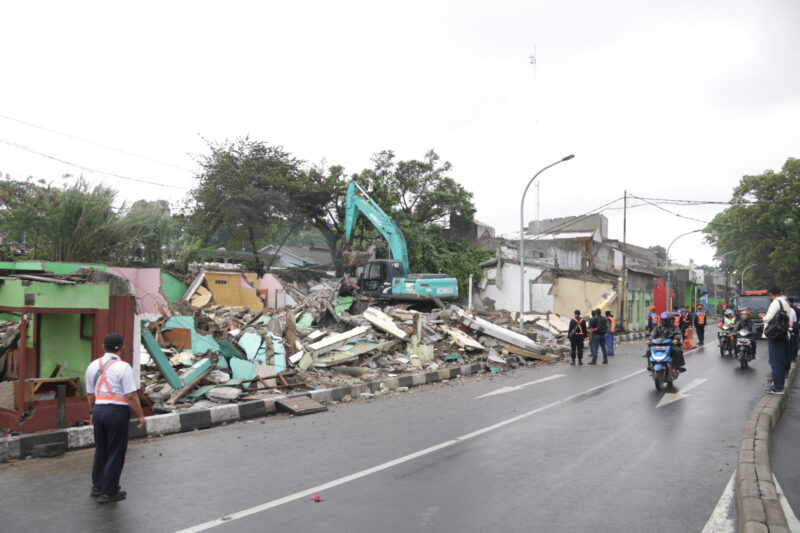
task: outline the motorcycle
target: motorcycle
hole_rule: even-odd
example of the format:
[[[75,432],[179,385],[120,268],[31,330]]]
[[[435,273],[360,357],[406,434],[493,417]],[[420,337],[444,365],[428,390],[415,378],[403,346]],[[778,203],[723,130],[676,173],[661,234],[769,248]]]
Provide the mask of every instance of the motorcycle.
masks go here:
[[[735,355],[739,361],[741,369],[746,369],[751,361],[753,360],[755,347],[754,344],[756,340],[752,338],[750,329],[739,329],[736,340],[736,344]]]
[[[650,346],[650,355],[649,359],[651,371],[656,390],[660,391],[664,385],[668,386],[672,386],[674,380],[678,377],[679,373],[673,369],[671,353],[672,339],[659,338],[651,341]]]
[[[717,333],[719,342],[720,355],[724,357],[726,352],[727,352],[733,355],[733,326],[729,324],[720,323]]]

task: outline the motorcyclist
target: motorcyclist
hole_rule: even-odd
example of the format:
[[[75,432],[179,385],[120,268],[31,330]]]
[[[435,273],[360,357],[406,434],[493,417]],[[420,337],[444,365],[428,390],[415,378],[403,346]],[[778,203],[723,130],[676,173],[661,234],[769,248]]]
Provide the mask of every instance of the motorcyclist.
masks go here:
[[[745,330],[749,331],[748,338],[750,338],[753,349],[753,359],[755,359],[756,351],[756,346],[757,346],[755,333],[756,331],[756,327],[754,323],[751,319],[751,314],[749,310],[743,309],[740,313],[739,319],[734,323],[734,335],[737,335],[740,330]],[[734,354],[738,350],[738,346],[734,343]]]
[[[724,317],[723,322],[724,325],[729,325],[733,326],[735,324],[735,320],[734,313],[732,309],[726,309],[724,313]]]
[[[659,339],[671,339],[673,343],[670,352],[675,368],[682,372],[686,370],[685,365],[685,361],[681,347],[682,338],[679,326],[675,324],[672,314],[666,311],[661,314],[659,325],[658,323],[651,333],[650,338],[647,342],[648,349],[645,356],[648,357],[648,370],[651,370],[649,359],[650,354],[649,347],[652,340]]]

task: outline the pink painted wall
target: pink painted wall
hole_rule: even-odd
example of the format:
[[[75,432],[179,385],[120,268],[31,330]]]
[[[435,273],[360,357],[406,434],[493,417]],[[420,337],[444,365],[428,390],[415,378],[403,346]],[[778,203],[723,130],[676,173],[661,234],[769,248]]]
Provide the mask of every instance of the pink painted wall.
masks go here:
[[[112,273],[123,277],[129,280],[132,284],[135,291],[137,305],[139,313],[166,313],[166,316],[171,316],[169,309],[169,305],[165,297],[161,292],[161,270],[157,268],[133,268],[109,267],[108,271]]]

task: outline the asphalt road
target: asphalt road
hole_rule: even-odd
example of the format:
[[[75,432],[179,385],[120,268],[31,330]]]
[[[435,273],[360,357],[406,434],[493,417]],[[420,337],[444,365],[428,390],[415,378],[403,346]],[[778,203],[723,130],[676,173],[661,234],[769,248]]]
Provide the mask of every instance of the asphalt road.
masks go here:
[[[214,531],[398,531],[474,532],[497,531],[701,531],[705,527],[736,467],[739,439],[749,412],[762,395],[767,374],[766,345],[760,344],[755,367],[742,371],[730,357],[722,358],[713,343],[687,356],[688,371],[677,381],[675,391],[657,392],[644,369],[644,342],[622,344],[608,365],[574,367],[561,363],[451,382],[332,407],[329,412],[300,417],[281,416],[131,443],[122,483],[129,495],[125,502],[99,506],[89,496],[92,450],[73,452],[59,458],[0,465],[0,530],[8,524],[25,531],[165,531],[210,529]]]

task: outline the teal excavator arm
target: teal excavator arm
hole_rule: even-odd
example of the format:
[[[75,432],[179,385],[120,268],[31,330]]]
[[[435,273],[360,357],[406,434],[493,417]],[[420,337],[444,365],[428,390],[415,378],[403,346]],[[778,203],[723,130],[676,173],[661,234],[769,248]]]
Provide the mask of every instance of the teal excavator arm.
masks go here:
[[[347,192],[345,218],[345,234],[346,242],[350,243],[352,236],[352,231],[356,223],[360,210],[388,242],[391,255],[393,259],[402,261],[405,273],[409,274],[409,266],[407,249],[405,239],[400,229],[394,222],[367,194],[354,180],[349,183]],[[363,196],[359,195],[359,190]]]

